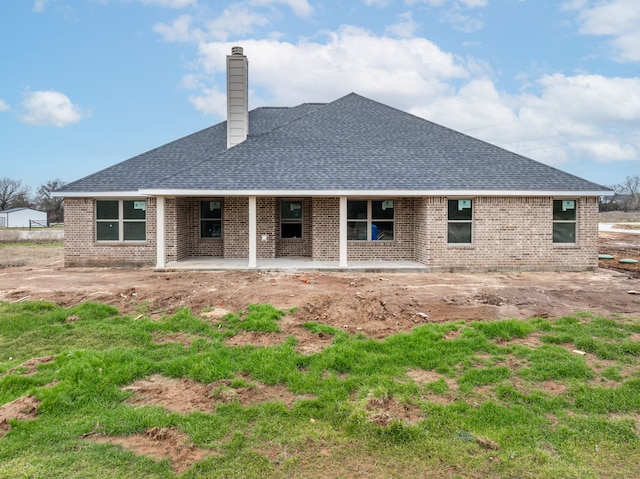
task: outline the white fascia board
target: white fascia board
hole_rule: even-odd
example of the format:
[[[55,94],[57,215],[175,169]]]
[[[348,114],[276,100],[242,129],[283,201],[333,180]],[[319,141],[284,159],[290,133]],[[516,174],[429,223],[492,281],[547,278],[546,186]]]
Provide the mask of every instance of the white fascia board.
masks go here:
[[[178,197],[182,196],[195,197],[238,197],[243,196],[278,197],[337,197],[341,196],[358,197],[422,197],[429,196],[474,197],[486,196],[531,197],[578,197],[609,196],[613,195],[613,191],[600,191],[532,190],[406,190],[202,190],[180,189],[140,189],[137,193],[146,196],[165,196]]]
[[[132,191],[115,191],[85,192],[67,192],[63,191],[59,192],[53,192],[51,196],[62,197],[72,197],[109,198],[143,198],[148,195],[143,194],[138,190],[134,190]]]

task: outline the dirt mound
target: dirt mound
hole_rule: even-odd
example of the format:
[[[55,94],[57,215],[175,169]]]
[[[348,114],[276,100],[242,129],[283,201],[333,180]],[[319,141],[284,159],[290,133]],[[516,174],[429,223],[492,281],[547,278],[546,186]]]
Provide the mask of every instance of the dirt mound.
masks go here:
[[[195,447],[189,437],[175,428],[163,428],[155,427],[149,429],[142,434],[127,436],[110,436],[95,434],[88,435],[84,438],[92,442],[117,444],[139,455],[145,455],[160,460],[169,459],[175,472],[180,473],[185,471],[194,463],[202,460],[215,452],[210,450],[206,450]]]
[[[22,420],[35,419],[37,416],[36,411],[39,403],[33,395],[22,397],[1,406],[0,407],[0,438],[6,434],[11,428],[9,421],[11,419],[17,419]]]
[[[213,410],[212,402],[209,396],[210,389],[207,385],[187,379],[173,379],[158,375],[153,375],[148,378],[137,381],[122,390],[134,393],[132,397],[126,400],[126,403],[136,405],[149,405],[160,406],[168,410],[183,414],[187,414],[196,411],[206,412]]]
[[[233,402],[237,402],[246,407],[269,401],[283,402],[288,408],[296,401],[302,399],[313,399],[309,396],[295,395],[282,385],[269,386],[256,382],[246,382],[250,385],[232,387],[232,380],[224,379],[208,384],[204,384],[188,379],[174,379],[165,377],[161,375],[155,375],[139,380],[122,389],[134,393],[132,397],[126,400],[126,404],[159,406],[171,411],[186,414],[196,411],[205,412],[213,412],[217,405]]]
[[[55,356],[49,356],[41,357],[37,358],[33,358],[17,366],[12,368],[5,372],[2,376],[6,375],[11,374],[19,370],[24,369],[25,370],[20,372],[24,376],[28,376],[36,374],[38,365],[48,363],[54,361]]]
[[[368,412],[368,416],[370,421],[380,426],[389,426],[392,422],[397,421],[413,425],[417,424],[423,418],[419,407],[398,401],[395,397],[386,397],[382,398],[374,397],[369,397],[367,403],[366,408]]]

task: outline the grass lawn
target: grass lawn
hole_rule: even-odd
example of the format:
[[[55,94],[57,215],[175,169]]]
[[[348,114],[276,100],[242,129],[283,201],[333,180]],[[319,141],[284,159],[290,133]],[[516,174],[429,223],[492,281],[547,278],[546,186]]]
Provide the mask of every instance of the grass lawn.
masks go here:
[[[89,303],[66,309],[48,302],[23,302],[12,304],[0,303],[0,406],[31,395],[38,406],[33,418],[12,419],[0,441],[0,478],[124,478],[280,478],[367,477],[626,478],[639,476],[640,438],[640,320],[610,319],[584,314],[555,320],[537,319],[466,323],[427,324],[380,341],[353,335],[316,322],[304,325],[313,333],[334,338],[328,348],[311,356],[297,353],[295,338],[283,338],[281,345],[264,347],[226,345],[224,340],[247,330],[278,335],[280,318],[287,313],[262,304],[212,322],[186,309],[158,320],[124,316],[111,306]],[[140,436],[145,444],[169,437],[179,438],[181,458],[160,459],[120,444]],[[161,379],[185,387],[182,412],[162,406],[164,397],[144,397],[141,384],[151,385]],[[187,391],[203,390],[204,409],[189,410]],[[197,460],[184,459],[198,452]]]

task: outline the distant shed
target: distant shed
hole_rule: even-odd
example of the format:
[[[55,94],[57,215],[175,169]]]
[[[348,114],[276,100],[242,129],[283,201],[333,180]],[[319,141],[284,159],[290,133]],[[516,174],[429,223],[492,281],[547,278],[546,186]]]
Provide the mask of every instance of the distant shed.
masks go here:
[[[47,212],[36,210],[29,208],[14,208],[9,210],[0,211],[0,227],[9,227],[13,228],[20,227],[48,227]]]

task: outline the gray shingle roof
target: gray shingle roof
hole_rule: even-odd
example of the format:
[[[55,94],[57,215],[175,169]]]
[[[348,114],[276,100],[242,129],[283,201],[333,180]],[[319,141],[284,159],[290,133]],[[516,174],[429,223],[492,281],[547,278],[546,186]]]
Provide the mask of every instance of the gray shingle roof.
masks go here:
[[[305,104],[291,108],[258,108],[250,112],[249,136],[246,141],[226,150],[226,121],[135,157],[65,186],[62,192],[130,191],[140,189],[166,190],[182,189],[205,190],[287,190],[306,191],[339,190],[362,191],[387,190],[417,191],[434,190],[567,191],[602,191],[606,188],[485,142],[352,93],[328,104]]]

